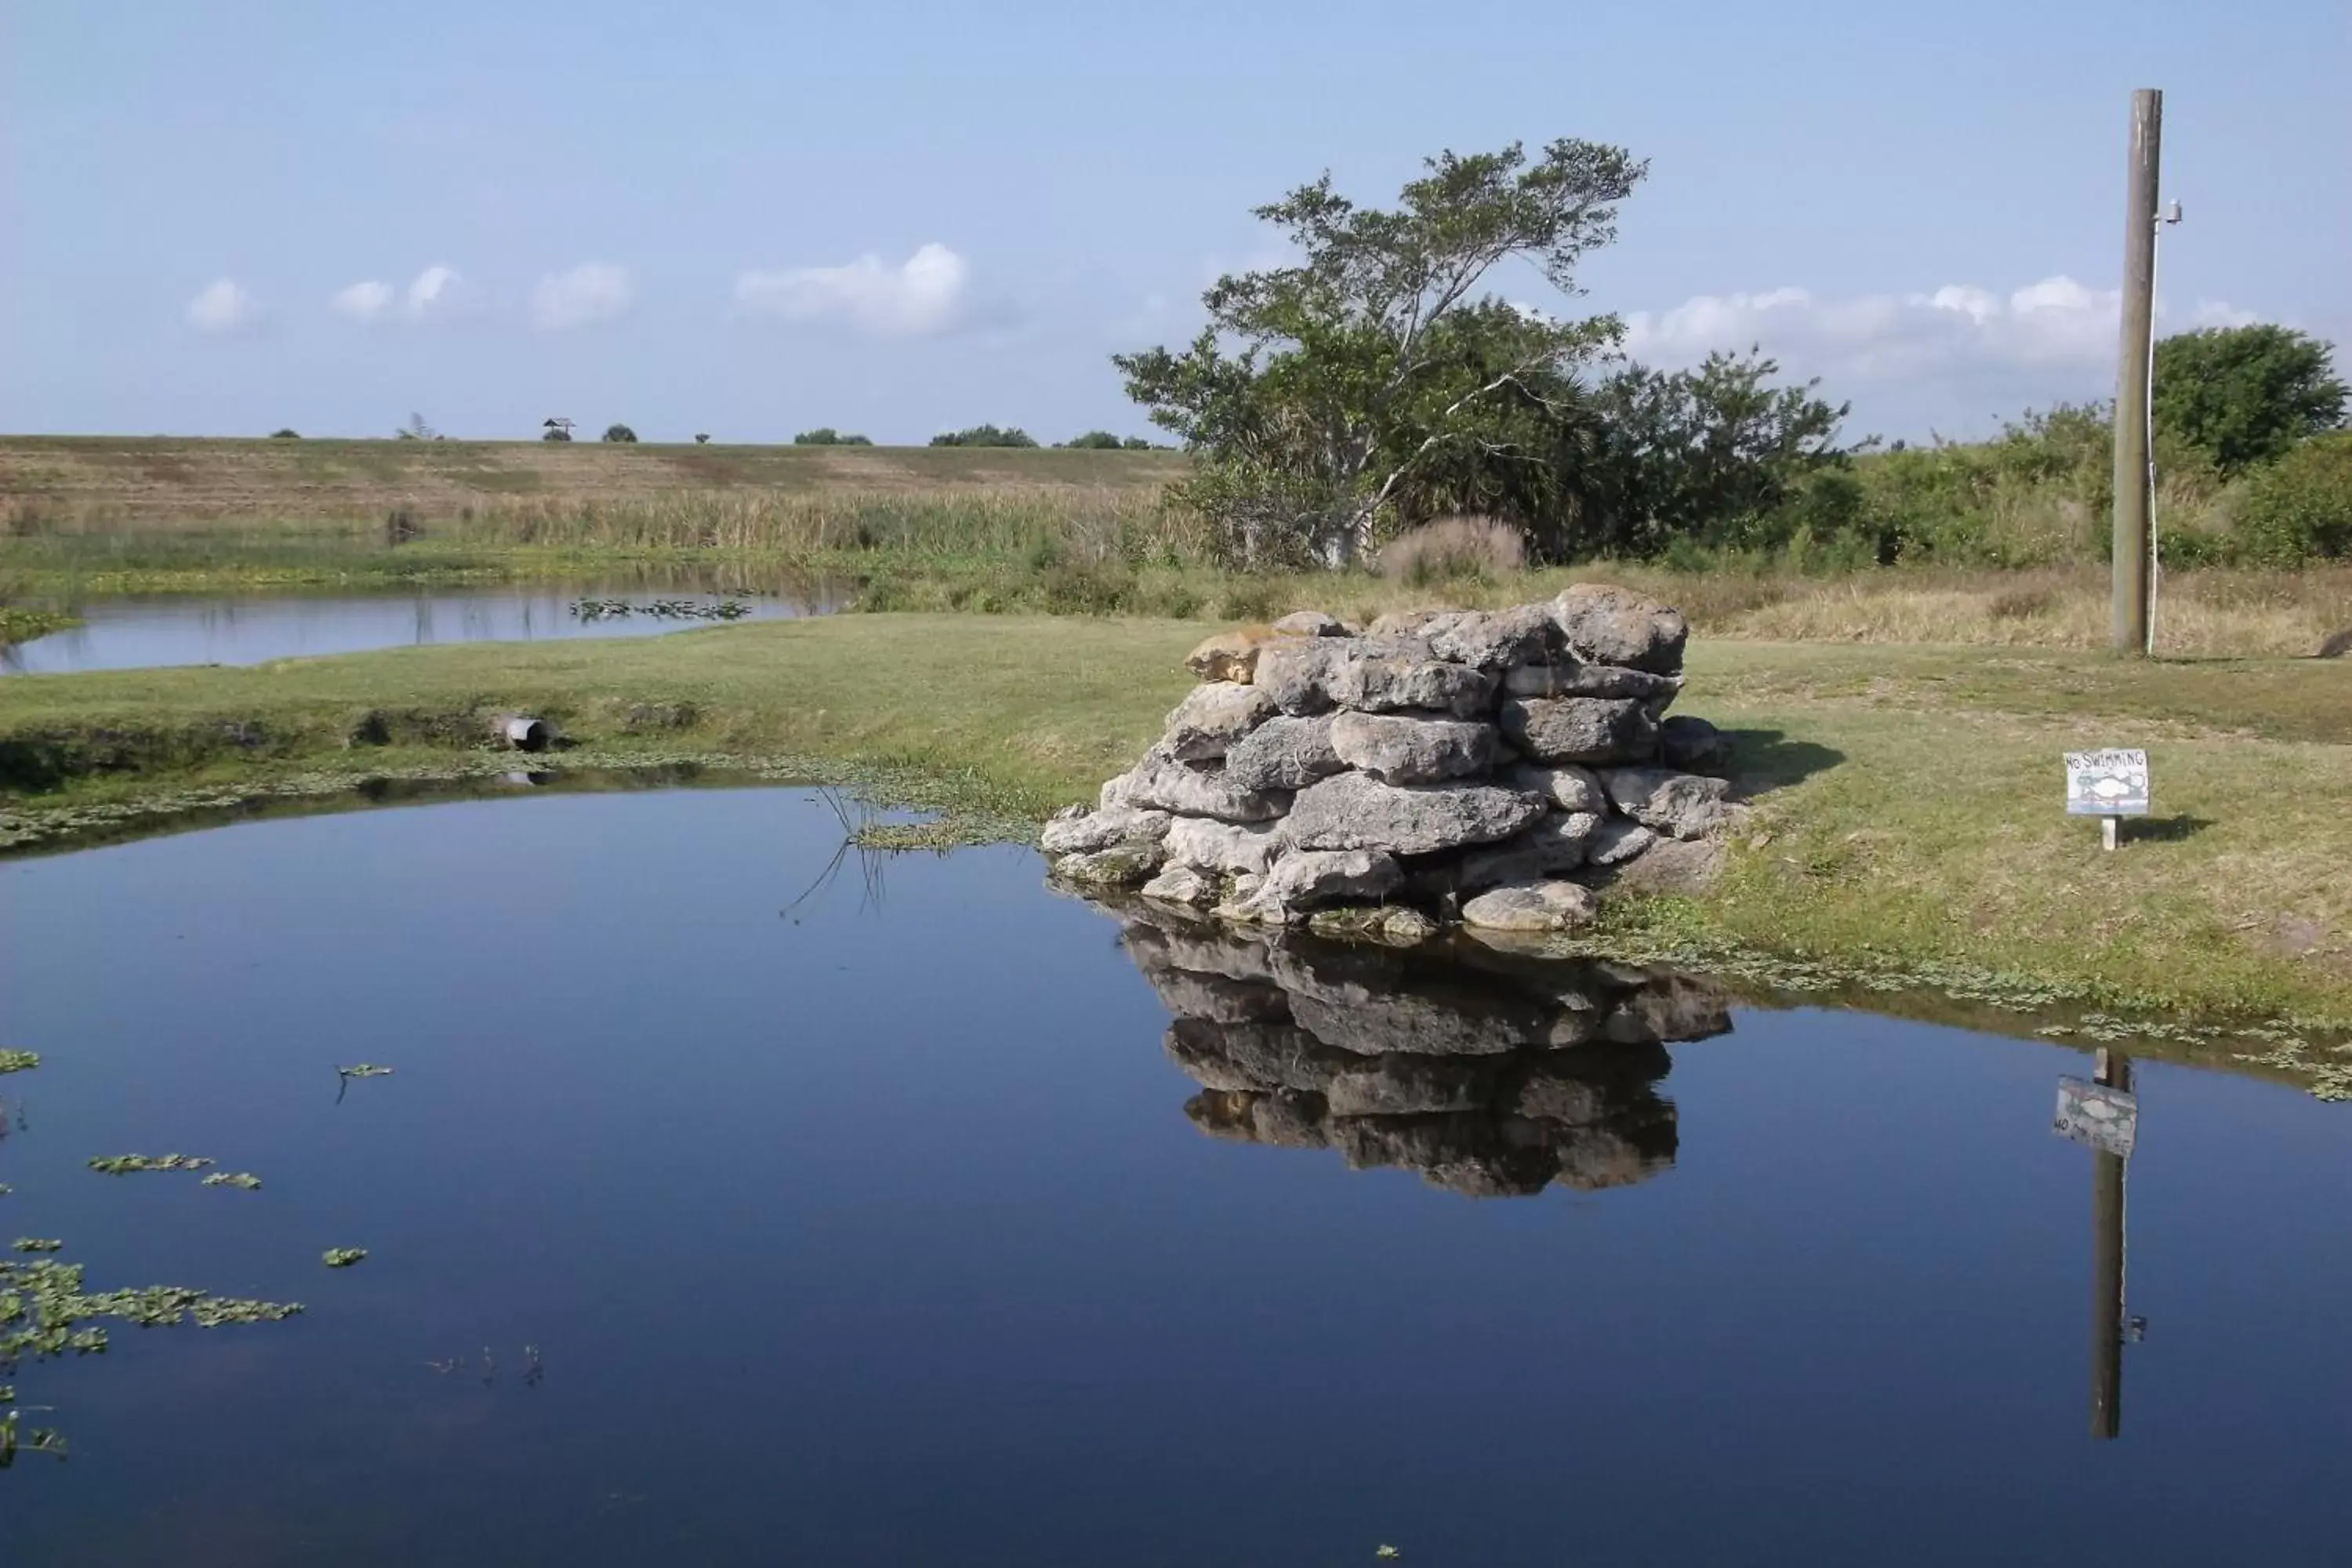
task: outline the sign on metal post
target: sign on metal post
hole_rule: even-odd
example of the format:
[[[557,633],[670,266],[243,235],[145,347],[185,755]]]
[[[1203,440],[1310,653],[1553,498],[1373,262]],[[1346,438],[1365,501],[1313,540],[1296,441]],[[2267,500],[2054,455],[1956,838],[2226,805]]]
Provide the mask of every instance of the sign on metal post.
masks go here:
[[[2065,753],[2066,783],[2066,809],[2069,815],[2103,817],[2103,843],[2108,850],[2116,847],[2118,819],[2123,816],[2147,815],[2150,810],[2149,773],[2147,753],[2140,750],[2113,749]]]
[[[2060,1078],[2053,1131],[2074,1141],[2128,1159],[2136,1142],[2137,1100],[2132,1092],[2078,1078]]]

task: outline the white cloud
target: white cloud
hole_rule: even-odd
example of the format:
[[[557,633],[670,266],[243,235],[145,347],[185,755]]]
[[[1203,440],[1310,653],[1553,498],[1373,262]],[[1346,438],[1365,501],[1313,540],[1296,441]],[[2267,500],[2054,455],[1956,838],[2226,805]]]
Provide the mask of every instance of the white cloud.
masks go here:
[[[189,301],[185,312],[188,322],[198,331],[213,334],[231,334],[247,331],[258,325],[264,312],[252,292],[226,276],[208,284]]]
[[[870,253],[842,266],[741,272],[735,284],[736,300],[744,310],[793,322],[835,321],[876,337],[908,338],[944,334],[971,323],[971,271],[965,258],[942,244],[929,243],[894,268]]]
[[[2085,373],[2112,365],[2117,349],[2119,294],[2058,275],[2002,294],[1971,284],[1951,284],[1929,292],[1824,299],[1801,288],[1694,298],[1668,310],[1627,314],[1626,350],[1635,358],[1672,363],[1694,361],[1714,349],[1742,350],[1756,342],[1792,369],[1837,380],[1897,380],[1932,377],[1961,370],[2021,369]],[[2223,303],[2200,304],[2193,318],[2199,322],[2242,322],[2254,318]]]
[[[328,307],[336,313],[359,322],[372,322],[381,319],[392,306],[395,293],[391,286],[380,280],[369,279],[354,283],[338,291],[330,300]]]
[[[425,268],[407,287],[405,300],[406,313],[415,320],[440,319],[461,310],[471,302],[471,290],[461,275],[448,266],[436,264]]]
[[[2261,319],[2256,313],[2219,300],[2204,300],[2199,302],[2191,314],[2191,325],[2200,328],[2211,327],[2234,328],[2255,324]]]
[[[562,273],[543,276],[535,286],[530,301],[531,322],[541,330],[559,331],[614,318],[625,312],[634,300],[633,279],[625,267],[588,262]]]

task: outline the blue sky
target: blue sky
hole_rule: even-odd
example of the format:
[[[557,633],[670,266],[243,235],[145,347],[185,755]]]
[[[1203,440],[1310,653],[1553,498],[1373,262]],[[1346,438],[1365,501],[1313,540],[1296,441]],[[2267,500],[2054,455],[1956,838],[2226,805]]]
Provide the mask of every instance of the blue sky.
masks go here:
[[[331,5],[0,3],[0,430],[379,435],[415,410],[453,436],[530,436],[546,415],[630,423],[647,439],[775,440],[823,423],[902,441],[989,420],[1058,439],[1090,426],[1144,430],[1106,355],[1191,333],[1206,280],[1268,253],[1248,209],[1328,168],[1351,195],[1385,202],[1426,153],[1571,135],[1620,142],[1653,163],[1613,248],[1589,266],[1590,306],[1627,313],[1641,357],[1672,363],[1755,339],[1856,405],[1852,434],[1979,433],[2024,404],[2102,394],[2112,384],[2126,98],[2136,85],[2166,89],[2166,187],[2189,216],[2165,242],[2165,325],[2263,317],[2352,341],[2351,15],[2338,0],[1904,5],[1358,4],[694,5]]]

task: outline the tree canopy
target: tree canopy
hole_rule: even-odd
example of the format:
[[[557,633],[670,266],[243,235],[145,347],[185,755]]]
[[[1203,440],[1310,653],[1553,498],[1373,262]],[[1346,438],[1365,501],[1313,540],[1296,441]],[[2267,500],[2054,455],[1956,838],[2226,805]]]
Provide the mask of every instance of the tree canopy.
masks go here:
[[[2312,435],[2345,426],[2347,385],[2333,373],[2331,344],[2287,327],[2263,323],[2240,327],[2206,329],[2167,337],[2156,345],[2153,411],[2156,426],[2204,455],[2225,479],[2273,459]]]
[[[1292,264],[1222,277],[1203,296],[1210,322],[1190,345],[1113,356],[1132,397],[1202,459],[1197,477],[1180,488],[1242,556],[1347,558],[1399,523],[1414,494],[1510,497],[1556,485],[1559,454],[1592,425],[1577,373],[1620,341],[1621,324],[1610,315],[1565,321],[1481,291],[1496,267],[1524,263],[1564,297],[1576,296],[1578,262],[1615,237],[1616,207],[1643,177],[1647,166],[1613,145],[1562,139],[1530,156],[1520,142],[1484,154],[1441,153],[1402,188],[1395,209],[1360,206],[1335,190],[1329,174],[1255,213],[1278,231],[1296,257]]]
[[[792,439],[794,445],[830,446],[869,446],[873,444],[869,437],[858,434],[839,432],[830,426],[813,429],[796,434]]]
[[[635,443],[639,437],[629,426],[620,423],[615,423],[607,426],[601,438],[604,443]]]
[[[1024,431],[1017,427],[998,427],[992,423],[933,436],[929,444],[934,447],[1034,447],[1039,444]]]

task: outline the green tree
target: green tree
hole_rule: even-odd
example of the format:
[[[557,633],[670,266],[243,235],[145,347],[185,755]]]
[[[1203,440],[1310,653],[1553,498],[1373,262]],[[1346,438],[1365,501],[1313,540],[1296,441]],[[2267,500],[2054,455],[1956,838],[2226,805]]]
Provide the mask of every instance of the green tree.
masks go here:
[[[840,433],[832,427],[819,427],[797,434],[793,438],[793,444],[822,446],[872,446],[870,438],[863,435]]]
[[[1647,171],[1621,148],[1560,139],[1530,159],[1521,144],[1468,157],[1444,152],[1403,188],[1394,210],[1361,207],[1334,191],[1329,174],[1255,212],[1297,252],[1294,264],[1221,278],[1203,296],[1210,324],[1181,352],[1160,347],[1113,357],[1130,395],[1202,460],[1178,493],[1209,517],[1234,554],[1348,559],[1412,516],[1412,498],[1447,463],[1486,482],[1552,464],[1559,444],[1590,422],[1583,399],[1570,396],[1580,368],[1619,341],[1621,324],[1611,315],[1568,322],[1507,305],[1480,290],[1498,265],[1529,263],[1563,296],[1575,296],[1578,261],[1614,238],[1616,209]]]
[[[2156,345],[2153,413],[2157,426],[2205,455],[2222,477],[2229,478],[2279,457],[2309,436],[2345,426],[2347,388],[2333,368],[2331,343],[2273,323],[2242,327],[2204,329],[2166,338]]]
[[[1848,405],[1832,405],[1815,395],[1818,382],[1775,386],[1780,365],[1753,346],[1745,355],[1714,353],[1696,370],[1667,373],[1632,364],[1608,379],[1596,395],[1598,429],[1591,448],[1584,494],[1590,513],[1580,548],[1647,555],[1683,539],[1704,544],[1776,548],[1796,526],[1839,528],[1858,507],[1859,495],[1845,487],[1808,488],[1807,479],[1822,470],[1844,466],[1849,451],[1836,442]]]
[[[615,423],[607,426],[601,438],[604,443],[636,443],[638,438],[633,429],[625,424]]]
[[[1076,437],[1063,444],[1067,448],[1113,450],[1119,449],[1123,444],[1118,437],[1107,431],[1092,430]]]
[[[290,427],[282,427],[272,432],[272,439],[299,439],[299,432]]]
[[[929,444],[934,447],[1034,447],[1038,443],[1024,431],[1017,427],[999,427],[991,424],[934,436]]]

